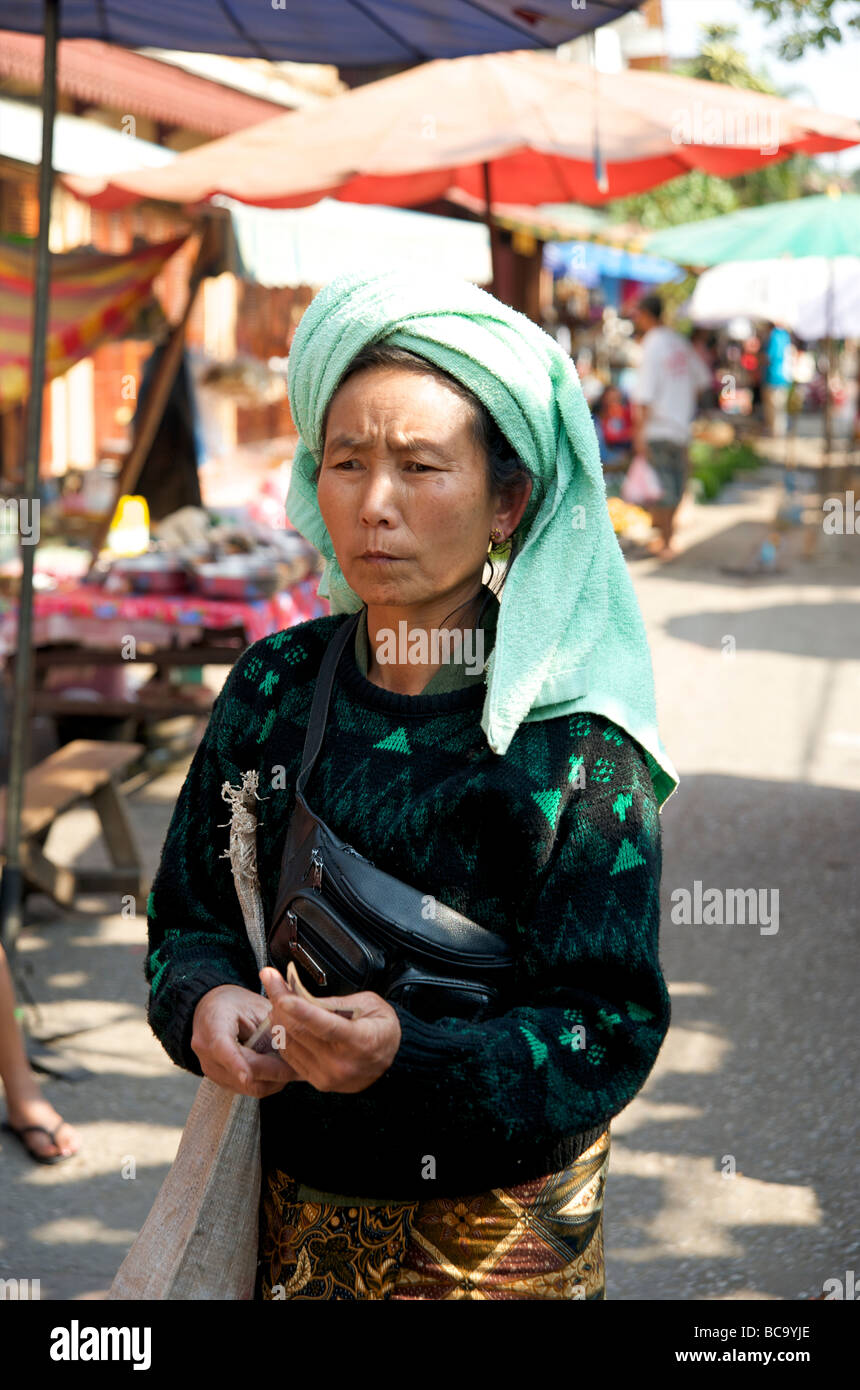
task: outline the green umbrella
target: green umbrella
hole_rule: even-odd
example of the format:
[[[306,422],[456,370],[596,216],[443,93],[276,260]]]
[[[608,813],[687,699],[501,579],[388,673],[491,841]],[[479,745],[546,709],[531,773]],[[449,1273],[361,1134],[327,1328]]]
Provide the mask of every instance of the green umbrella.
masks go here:
[[[610,221],[609,214],[603,211],[590,206],[573,202],[568,203],[546,204],[541,205],[535,210],[548,216],[559,216],[576,220],[582,226],[583,230],[591,232],[599,232],[605,228]]]
[[[783,256],[799,257],[816,256],[829,258],[860,254],[860,195],[820,195],[744,209],[718,217],[662,230],[648,237],[645,243],[647,252],[691,266],[709,266],[729,261],[773,259]]]

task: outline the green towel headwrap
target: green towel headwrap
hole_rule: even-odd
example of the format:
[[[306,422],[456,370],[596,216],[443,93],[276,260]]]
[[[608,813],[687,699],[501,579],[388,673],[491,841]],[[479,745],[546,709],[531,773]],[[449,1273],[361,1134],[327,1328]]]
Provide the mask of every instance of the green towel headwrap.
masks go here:
[[[288,361],[289,400],[299,436],[285,508],[292,524],[319,550],[327,562],[318,591],[337,613],[358,611],[363,602],[345,580],[319,509],[312,473],[322,457],[321,428],[326,408],[351,360],[365,345],[383,340],[426,358],[467,386],[482,401],[542,489],[534,487],[518,529],[525,539],[502,587],[495,643],[486,666],[487,694],[480,722],[492,750],[503,756],[521,723],[584,711],[598,712],[625,729],[643,747],[660,806],[674,791],[680,780],[658,734],[651,660],[644,624],[626,564],[612,528],[594,425],[574,367],[567,353],[535,323],[469,282],[422,273],[413,277],[402,272],[337,276],[314,298],[299,323]]]

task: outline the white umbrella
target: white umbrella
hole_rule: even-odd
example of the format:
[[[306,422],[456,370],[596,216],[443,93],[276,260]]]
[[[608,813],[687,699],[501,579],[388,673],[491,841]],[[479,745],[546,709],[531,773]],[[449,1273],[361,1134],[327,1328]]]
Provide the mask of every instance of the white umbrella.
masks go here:
[[[690,317],[695,324],[714,327],[740,315],[780,323],[806,341],[860,336],[860,257],[842,256],[829,260],[824,257],[808,256],[799,259],[781,258],[756,261],[733,261],[711,267],[700,276],[690,303]]]
[[[336,274],[348,270],[369,272],[397,267],[420,273],[444,270],[483,286],[492,279],[489,231],[484,224],[390,207],[346,203],[327,198],[309,207],[296,210],[271,210],[249,206],[221,196],[212,200],[230,210],[240,255],[249,276],[263,285],[324,285]]]

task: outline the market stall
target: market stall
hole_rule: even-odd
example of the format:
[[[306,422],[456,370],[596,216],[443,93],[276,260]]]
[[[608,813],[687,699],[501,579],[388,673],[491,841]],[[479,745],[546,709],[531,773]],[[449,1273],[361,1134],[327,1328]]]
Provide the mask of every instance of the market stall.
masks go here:
[[[130,720],[142,725],[161,719],[207,711],[215,697],[201,681],[181,680],[183,673],[197,673],[202,666],[231,666],[248,644],[301,621],[328,613],[328,602],[317,597],[319,554],[298,534],[242,519],[241,524],[221,524],[204,508],[184,508],[162,523],[156,536],[137,555],[103,555],[89,574],[57,576],[64,549],[48,550],[48,568],[38,570],[33,619],[34,681],[30,713],[54,716],[61,736],[70,719],[91,721]],[[0,597],[0,660],[14,668],[17,625],[17,600],[12,592]],[[14,590],[14,576],[6,574],[7,589]]]
[[[59,375],[100,341],[160,324],[162,340],[138,394],[131,447],[91,469],[43,479],[33,503],[7,497],[0,540],[0,661],[6,681],[14,674],[23,568],[20,541],[32,530],[34,555],[33,690],[27,713],[54,716],[60,743],[76,736],[115,737],[121,721],[131,730],[177,714],[206,712],[214,698],[200,679],[203,665],[231,665],[249,642],[329,609],[315,594],[318,553],[297,534],[284,529],[283,500],[288,483],[288,447],[263,474],[233,458],[232,471],[242,476],[241,496],[224,495],[218,476],[198,482],[197,400],[181,349],[181,333],[152,316],[157,309],[152,280],[182,243],[182,239],[120,257],[84,250],[55,257],[47,349],[47,375]],[[33,247],[5,245],[0,256],[0,320],[14,326],[0,350],[0,410],[28,389],[28,330],[32,299]],[[285,381],[259,363],[209,364],[205,397],[237,396],[252,406],[285,389]],[[201,276],[219,268],[220,241],[211,225],[203,236],[187,305]],[[176,387],[187,385],[178,415],[188,426],[184,433],[169,429]],[[0,738],[0,762],[9,749]],[[176,487],[181,472],[189,484]]]

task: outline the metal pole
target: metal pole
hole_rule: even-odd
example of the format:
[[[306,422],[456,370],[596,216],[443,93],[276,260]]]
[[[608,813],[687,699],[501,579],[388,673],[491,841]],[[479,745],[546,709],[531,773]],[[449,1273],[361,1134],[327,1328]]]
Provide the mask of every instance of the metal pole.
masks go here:
[[[599,71],[597,65],[596,42],[596,34],[593,30],[589,35],[590,62],[593,70],[593,95],[594,99],[593,112],[593,129],[594,135],[593,168],[595,184],[599,193],[606,194],[609,190],[609,184],[601,147],[600,124],[600,104]]]
[[[33,318],[23,497],[36,509],[38,502],[43,397],[50,290],[50,262],[49,239],[53,174],[52,153],[57,94],[57,56],[61,0],[44,0],[44,36],[41,162],[39,176],[39,226],[36,250]],[[24,775],[29,762],[30,693],[32,676],[32,632],[34,545],[19,541],[22,566],[17,625],[17,656],[14,673],[13,716],[10,737],[9,783],[6,803],[5,858],[0,885],[0,941],[8,949],[13,948],[22,923],[22,875],[20,849]],[[33,535],[38,538],[38,514]]]
[[[493,219],[490,163],[486,161],[483,164],[483,172],[485,203],[485,221],[490,237],[492,278],[490,292],[498,295],[499,283],[499,278],[498,274],[499,266],[498,246],[499,242],[499,230]]]
[[[834,372],[835,343],[833,335],[834,321],[835,275],[835,262],[833,258],[828,258],[828,281],[826,305],[826,362],[824,416],[824,438],[825,460],[823,476],[823,489],[825,496],[831,491],[832,479],[833,427],[832,396],[832,387]]]

